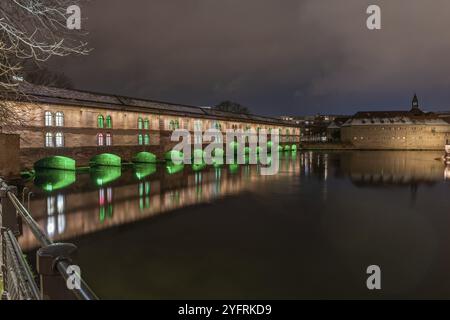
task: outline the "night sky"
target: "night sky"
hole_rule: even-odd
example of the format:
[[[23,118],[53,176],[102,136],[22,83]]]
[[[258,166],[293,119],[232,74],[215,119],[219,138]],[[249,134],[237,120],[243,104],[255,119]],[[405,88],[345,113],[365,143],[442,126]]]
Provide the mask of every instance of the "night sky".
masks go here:
[[[424,110],[450,110],[450,1],[446,0],[370,0],[117,0],[92,0],[89,4],[82,6],[83,28],[90,32],[86,39],[94,50],[88,57],[58,58],[51,60],[52,68],[62,71],[73,80],[74,88],[204,106],[216,104],[223,100],[234,100],[250,108],[253,113],[268,115],[311,115],[319,113],[348,114],[361,110],[409,109],[412,96],[416,91]],[[382,10],[382,31],[371,31],[366,28],[366,10],[369,4],[379,4]]]

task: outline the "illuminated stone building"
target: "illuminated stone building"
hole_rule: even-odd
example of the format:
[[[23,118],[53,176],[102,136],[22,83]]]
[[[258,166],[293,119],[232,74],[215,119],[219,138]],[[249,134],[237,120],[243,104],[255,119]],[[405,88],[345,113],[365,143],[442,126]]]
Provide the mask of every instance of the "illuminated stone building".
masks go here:
[[[227,129],[280,130],[280,144],[299,144],[300,129],[291,123],[277,119],[267,117],[218,111],[213,109],[112,95],[94,93],[83,91],[36,86],[25,83],[21,84],[29,99],[21,102],[13,101],[12,105],[21,115],[23,124],[2,128],[2,133],[14,133],[20,135],[20,155],[22,168],[32,168],[35,161],[48,157],[60,155],[76,160],[77,166],[87,165],[92,157],[104,153],[116,154],[126,161],[130,161],[138,152],[147,151],[160,157],[175,145],[170,140],[170,133],[177,128],[183,128],[191,131],[215,128],[223,131]]]
[[[391,149],[414,150],[443,150],[447,139],[450,139],[450,124],[447,119],[442,117],[437,114],[424,112],[419,108],[419,104],[416,94],[412,102],[412,108],[408,111],[380,111],[358,112],[341,126],[341,138],[342,142],[355,148],[360,149]]]

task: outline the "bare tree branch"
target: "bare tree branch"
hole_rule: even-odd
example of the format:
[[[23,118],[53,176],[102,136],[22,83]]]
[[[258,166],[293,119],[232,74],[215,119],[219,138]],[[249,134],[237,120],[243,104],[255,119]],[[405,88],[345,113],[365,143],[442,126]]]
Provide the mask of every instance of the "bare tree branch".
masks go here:
[[[24,100],[26,96],[21,91],[17,79],[21,78],[24,64],[45,62],[53,56],[84,55],[88,54],[90,50],[85,42],[80,40],[86,33],[79,30],[70,30],[66,27],[69,16],[66,9],[72,5],[80,5],[81,1],[85,2],[88,0],[0,0],[0,129],[7,125],[19,125],[23,115],[18,116],[6,102],[12,98]]]

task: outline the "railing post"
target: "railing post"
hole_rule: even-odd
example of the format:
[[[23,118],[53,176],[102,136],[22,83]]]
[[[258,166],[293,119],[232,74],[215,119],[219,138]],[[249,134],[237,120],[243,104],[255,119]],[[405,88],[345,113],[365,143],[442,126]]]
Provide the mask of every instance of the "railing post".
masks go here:
[[[41,298],[45,300],[74,300],[76,297],[73,291],[69,289],[66,282],[57,268],[57,264],[62,261],[65,261],[71,263],[73,257],[77,250],[75,245],[67,243],[57,243],[41,248],[37,252],[37,269],[40,279]]]
[[[0,190],[1,212],[1,223],[2,227],[6,228],[12,231],[16,237],[20,236],[21,232],[21,222],[17,214],[17,211],[14,205],[11,201],[8,196],[8,192],[10,192],[17,196],[18,190],[17,192],[17,187],[13,186],[9,186],[4,183],[0,183]]]

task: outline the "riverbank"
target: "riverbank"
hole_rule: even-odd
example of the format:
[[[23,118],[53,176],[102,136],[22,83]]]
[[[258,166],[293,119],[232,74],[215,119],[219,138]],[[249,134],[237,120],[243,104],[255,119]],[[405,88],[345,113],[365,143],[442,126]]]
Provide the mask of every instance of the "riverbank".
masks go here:
[[[344,151],[346,150],[351,151],[443,151],[443,149],[411,149],[389,148],[366,148],[356,147],[350,144],[318,142],[319,143],[300,143],[300,150],[312,150],[335,151]]]

